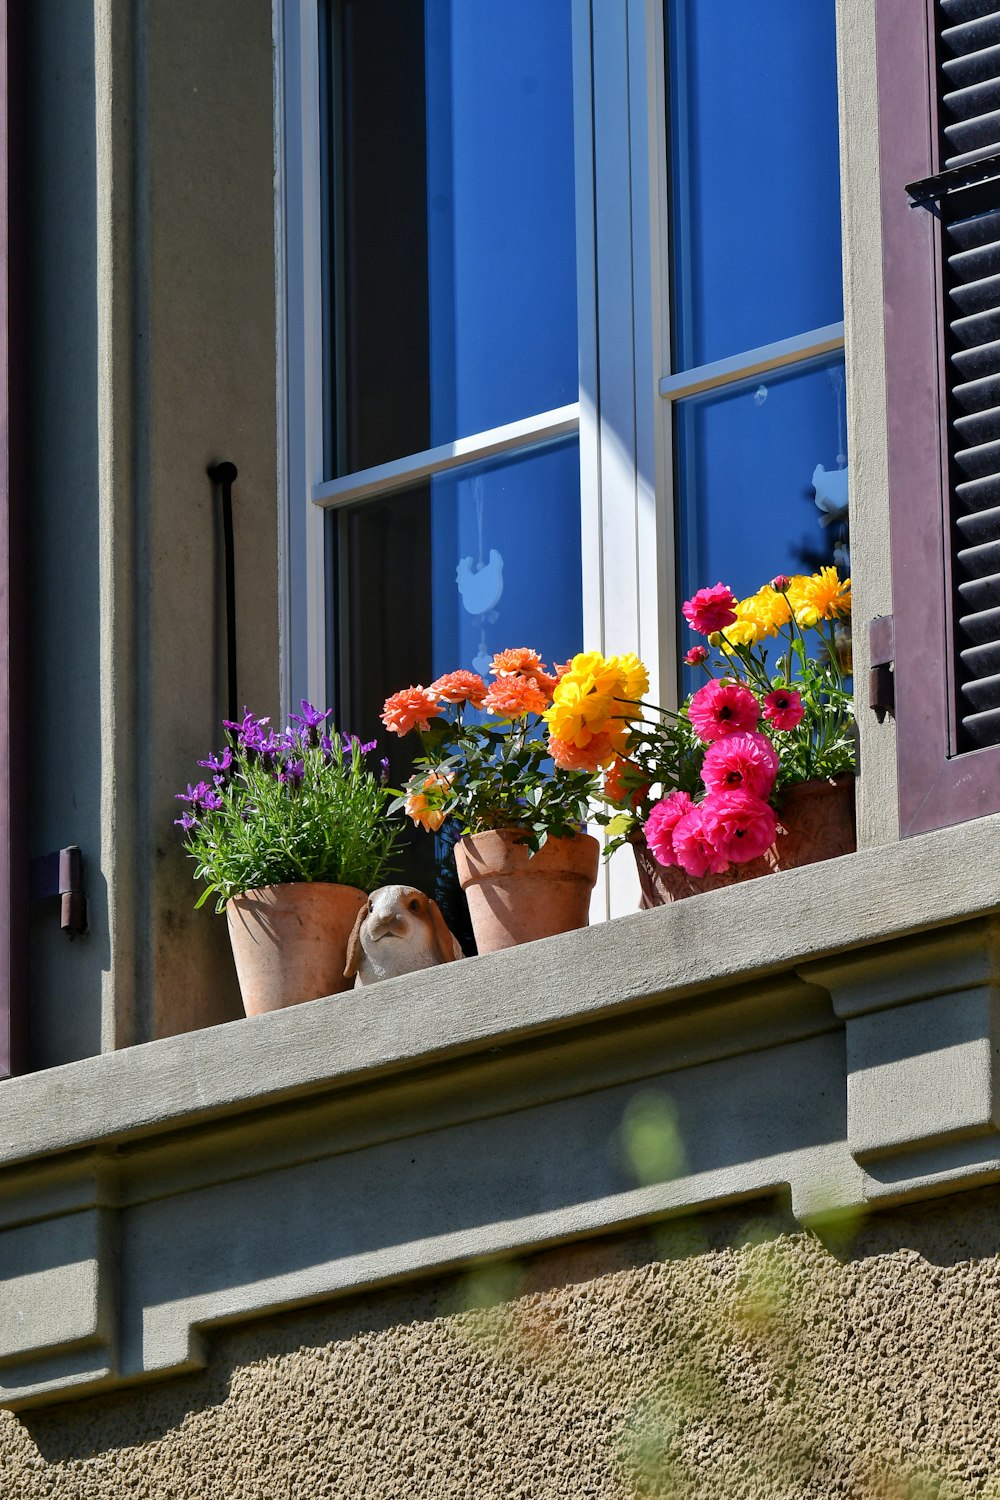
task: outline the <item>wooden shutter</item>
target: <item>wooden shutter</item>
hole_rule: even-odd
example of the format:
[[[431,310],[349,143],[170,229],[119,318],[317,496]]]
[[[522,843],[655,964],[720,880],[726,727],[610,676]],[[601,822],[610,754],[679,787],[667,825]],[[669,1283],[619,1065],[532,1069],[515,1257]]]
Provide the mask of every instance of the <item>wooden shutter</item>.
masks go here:
[[[24,433],[25,429],[25,370],[22,316],[25,301],[20,211],[26,197],[22,158],[24,112],[20,87],[25,73],[20,52],[25,0],[0,0],[0,351],[0,664],[0,1077],[8,1076],[25,1065],[27,1021],[27,911],[28,905],[27,794],[30,730],[26,720],[24,659],[26,600]]]
[[[897,746],[901,832],[904,836],[1000,810],[1000,0],[876,0],[890,494],[896,658]]]

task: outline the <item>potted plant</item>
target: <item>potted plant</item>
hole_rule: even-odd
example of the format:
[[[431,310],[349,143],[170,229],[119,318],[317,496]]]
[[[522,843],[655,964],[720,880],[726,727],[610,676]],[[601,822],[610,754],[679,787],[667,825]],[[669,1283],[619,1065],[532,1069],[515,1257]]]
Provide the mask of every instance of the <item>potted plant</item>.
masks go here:
[[[561,742],[548,723],[558,685],[572,677],[572,665],[548,673],[535,650],[518,648],[497,652],[490,667],[491,684],[472,671],[454,670],[429,685],[403,689],[386,700],[382,717],[387,729],[402,736],[417,729],[424,752],[415,759],[416,770],[396,804],[425,829],[436,832],[448,817],[454,819],[461,834],[455,849],[461,888],[466,892],[477,948],[483,953],[588,925],[590,896],[599,863],[599,842],[584,831],[589,801],[597,789],[597,759]],[[635,692],[639,681],[620,671],[615,680],[620,693]],[[622,702],[619,724],[622,734],[635,711]]]
[[[241,722],[226,721],[227,743],[222,753],[199,762],[209,776],[177,796],[186,807],[176,822],[186,835],[185,848],[196,863],[195,877],[206,884],[197,906],[215,895],[217,912],[225,911],[246,1014],[251,1015],[347,989],[345,973],[348,938],[368,892],[380,884],[391,865],[401,826],[388,817],[387,761],[376,775],[367,764],[377,745],[323,729],[328,716],[305,701],[283,733],[247,712]]]
[[[853,780],[857,753],[852,698],[843,673],[849,662],[850,583],[829,566],[810,576],[780,576],[741,602],[722,584],[699,590],[682,608],[690,627],[706,639],[687,651],[686,662],[703,670],[708,680],[674,713],[648,705],[605,777],[604,795],[615,814],[602,817],[612,835],[609,850],[628,839],[635,852],[645,906],[661,904],[724,885],[850,852],[855,848]]]

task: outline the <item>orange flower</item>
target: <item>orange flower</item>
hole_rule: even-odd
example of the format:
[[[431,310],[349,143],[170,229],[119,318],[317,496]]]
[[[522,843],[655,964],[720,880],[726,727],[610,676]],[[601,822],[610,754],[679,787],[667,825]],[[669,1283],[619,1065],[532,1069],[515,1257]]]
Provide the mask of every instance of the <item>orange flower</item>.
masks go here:
[[[600,733],[592,736],[586,746],[581,748],[570,742],[564,741],[550,735],[548,745],[549,751],[556,766],[564,770],[594,772],[606,765],[614,758],[615,750],[608,733]]]
[[[404,803],[404,811],[415,823],[431,832],[436,832],[445,821],[446,813],[443,808],[436,806],[428,799],[427,792],[434,792],[435,788],[450,789],[453,778],[450,774],[432,771],[425,778],[422,784],[416,790],[410,789]]]
[[[542,670],[539,670],[531,674],[532,679],[541,691],[546,694],[547,700],[551,700],[553,692],[558,683],[559,678]]]
[[[401,690],[386,699],[381,718],[387,729],[402,737],[415,727],[421,730],[428,730],[430,719],[439,715],[442,711],[433,692],[419,685]]]
[[[490,668],[491,674],[498,677],[519,673],[537,674],[542,668],[541,659],[537,652],[528,648],[510,648],[495,654]]]
[[[442,701],[451,704],[458,704],[468,701],[476,707],[481,706],[487,690],[484,680],[476,673],[463,669],[458,669],[442,676],[430,685],[428,692],[434,694]]]
[[[486,694],[482,706],[490,713],[498,717],[513,720],[532,713],[541,714],[548,706],[548,697],[538,686],[532,676],[511,675],[499,677]]]
[[[605,773],[604,784],[604,794],[614,805],[622,807],[629,805],[634,809],[638,807],[649,788],[648,783],[633,787],[626,786],[625,775],[628,768],[635,769],[627,760],[617,758]]]

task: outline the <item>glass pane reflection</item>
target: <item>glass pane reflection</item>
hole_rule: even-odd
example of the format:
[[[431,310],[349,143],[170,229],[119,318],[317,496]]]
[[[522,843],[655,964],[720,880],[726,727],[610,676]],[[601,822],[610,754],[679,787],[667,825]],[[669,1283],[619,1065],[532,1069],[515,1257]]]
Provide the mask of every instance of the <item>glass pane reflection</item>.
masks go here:
[[[341,0],[333,5],[328,42],[328,249],[332,326],[328,328],[331,466],[342,475],[577,400],[577,362],[570,0],[504,0]]]
[[[849,570],[844,365],[842,355],[780,375],[770,375],[676,404],[677,505],[682,597],[687,599],[697,588],[722,581],[740,597],[746,596],[778,573],[810,572],[834,562]],[[691,643],[684,633],[684,649]]]
[[[578,445],[575,438],[505,461],[476,465],[432,479],[429,483],[339,512],[334,529],[339,606],[331,623],[340,667],[339,720],[367,738],[381,729],[377,719],[386,695],[403,686],[428,682],[447,671],[461,666],[486,673],[493,653],[506,646],[531,645],[548,661],[564,659],[582,647]]]
[[[670,109],[674,369],[690,368],[838,321],[842,318],[841,249],[834,0],[772,0],[750,5],[741,0],[671,0],[666,4]]]

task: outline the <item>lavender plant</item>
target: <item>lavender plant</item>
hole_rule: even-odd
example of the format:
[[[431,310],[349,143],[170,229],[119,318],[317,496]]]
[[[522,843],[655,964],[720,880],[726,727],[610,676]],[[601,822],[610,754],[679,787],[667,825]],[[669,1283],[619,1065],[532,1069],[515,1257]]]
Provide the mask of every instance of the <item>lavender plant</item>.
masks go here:
[[[378,744],[323,728],[329,716],[304,700],[285,731],[274,732],[267,717],[257,718],[247,711],[240,722],[224,721],[228,740],[224,751],[198,763],[209,776],[176,796],[186,807],[176,822],[186,836],[185,849],[197,864],[193,877],[206,883],[197,907],[214,895],[219,913],[231,897],[265,886],[314,881],[344,884],[371,891],[390,873],[403,824],[388,815],[387,760],[380,761],[378,775],[367,764]]]

